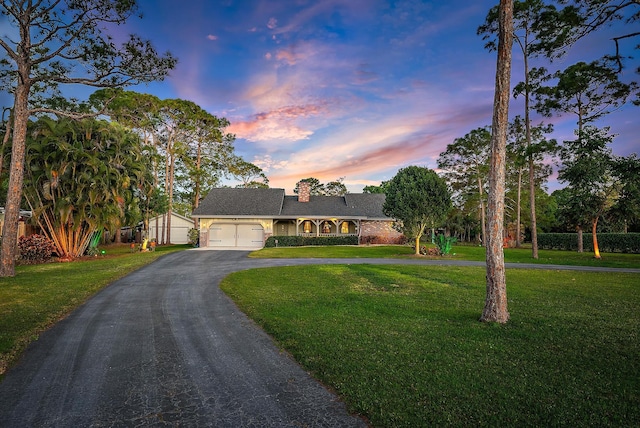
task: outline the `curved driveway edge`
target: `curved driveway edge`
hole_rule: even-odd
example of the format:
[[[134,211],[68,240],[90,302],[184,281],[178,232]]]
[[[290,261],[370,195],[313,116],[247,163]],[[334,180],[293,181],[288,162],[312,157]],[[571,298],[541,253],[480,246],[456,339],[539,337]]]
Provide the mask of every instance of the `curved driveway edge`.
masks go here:
[[[348,414],[343,403],[300,368],[296,362],[277,348],[271,338],[244,315],[218,287],[220,280],[230,273],[253,265],[246,252],[183,251],[165,256],[108,286],[65,319],[46,332],[28,348],[20,362],[8,372],[0,386],[0,427],[120,427],[124,426],[243,427],[362,427],[367,425],[360,419]]]
[[[167,255],[108,286],[62,321],[46,332],[28,348],[20,362],[8,372],[0,386],[0,427],[13,427],[211,426],[220,427],[365,427],[363,419],[348,414],[343,403],[311,377],[285,353],[281,352],[270,338],[240,311],[219,288],[220,280],[232,272],[257,267],[314,264],[417,264],[471,266],[484,266],[484,262],[464,262],[448,260],[364,259],[249,259],[244,251],[185,251]],[[601,269],[546,265],[508,264],[508,268],[592,270],[640,273],[640,269]]]

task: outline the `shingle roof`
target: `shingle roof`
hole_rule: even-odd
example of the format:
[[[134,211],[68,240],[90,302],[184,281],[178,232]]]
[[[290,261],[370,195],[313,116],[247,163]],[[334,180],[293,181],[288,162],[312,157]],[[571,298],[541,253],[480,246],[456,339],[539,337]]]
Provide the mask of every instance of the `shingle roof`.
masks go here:
[[[383,212],[383,206],[386,198],[384,194],[368,194],[364,193],[358,194],[345,194],[346,204],[352,207],[364,215],[369,218],[382,218],[386,219],[388,218]]]
[[[198,208],[193,211],[193,216],[250,216],[269,217],[278,216],[281,210],[284,193],[284,189],[253,189],[217,188],[211,190],[201,202]]]
[[[285,196],[284,189],[247,189],[221,188],[219,189],[212,189],[197,209],[193,211],[193,216],[200,217],[232,216],[283,217],[347,217],[356,218],[387,219],[382,210],[385,198],[384,194],[348,194],[344,196],[311,196],[309,202],[298,202],[297,196]]]

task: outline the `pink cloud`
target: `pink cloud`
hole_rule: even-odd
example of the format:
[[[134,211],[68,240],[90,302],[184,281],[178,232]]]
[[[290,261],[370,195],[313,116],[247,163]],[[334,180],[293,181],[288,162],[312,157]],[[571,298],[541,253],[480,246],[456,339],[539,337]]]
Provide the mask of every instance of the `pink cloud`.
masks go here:
[[[218,40],[218,36],[212,34],[208,34],[210,35],[207,35],[207,39],[213,41]]]
[[[319,115],[327,111],[326,106],[321,104],[308,104],[310,105],[288,106],[282,107],[269,111],[254,114],[249,120],[234,122],[227,128],[229,132],[236,134],[236,136],[253,142],[275,140],[297,141],[307,139],[314,132],[303,128],[295,123],[296,119],[306,118]]]
[[[296,164],[292,161],[288,161],[286,173],[268,175],[272,185],[278,185],[288,188],[293,188],[298,180],[307,177],[314,177],[322,181],[330,181],[342,176],[351,177],[361,177],[365,175],[372,175],[379,174],[383,171],[394,171],[390,174],[395,175],[395,171],[405,165],[418,163],[425,158],[425,153],[429,147],[437,142],[437,138],[432,136],[425,136],[404,140],[358,154],[341,162],[335,163],[328,167],[324,167],[321,163],[315,164],[306,161],[302,164]]]

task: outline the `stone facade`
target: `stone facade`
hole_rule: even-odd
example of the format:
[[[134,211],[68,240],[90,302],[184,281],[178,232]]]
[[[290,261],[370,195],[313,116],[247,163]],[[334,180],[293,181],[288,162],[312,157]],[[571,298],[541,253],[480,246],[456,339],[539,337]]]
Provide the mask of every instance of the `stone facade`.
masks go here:
[[[360,227],[360,244],[402,244],[406,243],[406,239],[404,235],[392,228],[393,222],[391,221],[362,221]]]

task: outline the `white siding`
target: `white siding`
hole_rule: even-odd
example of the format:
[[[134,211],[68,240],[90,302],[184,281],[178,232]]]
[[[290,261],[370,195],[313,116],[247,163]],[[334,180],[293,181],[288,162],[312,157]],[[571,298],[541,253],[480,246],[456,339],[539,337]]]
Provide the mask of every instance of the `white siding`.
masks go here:
[[[172,214],[171,223],[171,244],[185,244],[189,242],[188,237],[188,231],[194,227],[194,221],[175,214]],[[150,220],[149,227],[149,239],[156,239],[156,241],[160,242],[162,236],[163,216],[158,216]],[[158,236],[156,236],[156,223],[157,224]],[[165,228],[166,226],[166,218],[165,220]],[[166,239],[166,232],[165,234],[165,241]]]

